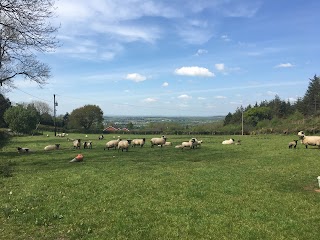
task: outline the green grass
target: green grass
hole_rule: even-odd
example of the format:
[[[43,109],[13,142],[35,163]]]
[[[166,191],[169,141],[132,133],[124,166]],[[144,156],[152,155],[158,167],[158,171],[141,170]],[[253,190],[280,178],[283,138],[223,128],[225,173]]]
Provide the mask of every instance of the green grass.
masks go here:
[[[143,148],[130,148],[128,153],[114,150],[103,150],[104,145],[113,135],[105,135],[105,140],[97,141],[98,135],[89,135],[88,139],[93,140],[93,149],[74,150],[71,143],[64,138],[38,136],[16,137],[0,151],[0,239],[240,239],[318,239],[320,212],[320,194],[314,190],[319,188],[316,179],[320,172],[319,150],[312,147],[306,149],[299,143],[297,149],[288,149],[287,144],[298,137],[279,135],[235,136],[195,136],[204,141],[201,148],[193,150],[183,150],[172,147],[159,148],[150,148],[149,140]],[[47,144],[61,143],[62,150],[50,152],[42,151]],[[222,141],[231,137],[242,140],[242,145],[221,145]],[[168,140],[177,145],[191,136],[168,136]],[[29,154],[18,154],[16,150],[18,146],[31,148],[33,152]],[[84,163],[68,163],[79,153],[84,154]],[[80,134],[69,134],[71,138],[85,138]],[[145,137],[149,139],[154,136],[128,136],[127,138]]]

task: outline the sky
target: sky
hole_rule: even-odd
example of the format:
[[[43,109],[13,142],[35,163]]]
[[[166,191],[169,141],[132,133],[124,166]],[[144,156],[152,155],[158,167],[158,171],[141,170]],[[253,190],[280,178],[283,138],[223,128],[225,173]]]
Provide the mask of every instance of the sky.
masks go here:
[[[53,108],[53,94],[58,104],[56,108],[57,115],[63,115],[85,105],[91,104],[99,106],[105,115],[144,116],[213,116],[231,114],[239,107],[274,99],[277,94],[280,99],[293,102],[304,95],[313,76],[320,74],[320,13],[320,1],[283,0],[149,0],[58,0],[55,5],[56,18],[52,19],[52,24],[59,27],[57,35],[60,45],[54,52],[38,54],[39,59],[50,66],[52,75],[47,84],[42,88],[31,82],[18,79],[14,82],[17,88],[5,94],[13,103],[37,101],[43,101]]]

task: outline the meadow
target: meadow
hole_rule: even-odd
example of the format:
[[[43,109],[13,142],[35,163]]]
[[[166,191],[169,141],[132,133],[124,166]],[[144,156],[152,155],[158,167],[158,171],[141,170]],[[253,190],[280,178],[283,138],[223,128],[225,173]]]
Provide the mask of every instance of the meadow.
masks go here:
[[[298,137],[294,135],[216,136],[194,136],[204,141],[200,148],[183,150],[172,147],[161,147],[150,148],[151,135],[143,136],[126,135],[120,137],[129,139],[146,137],[148,143],[142,148],[130,148],[128,152],[113,150],[103,150],[105,143],[114,137],[106,134],[104,140],[98,141],[98,135],[88,135],[88,140],[93,140],[93,149],[73,149],[72,144],[65,138],[54,137],[52,132],[44,135],[15,137],[0,151],[0,239],[201,239],[319,239],[320,205],[320,195],[317,178],[320,174],[320,150],[314,147],[306,148],[299,143],[296,149],[288,149],[288,143]],[[169,135],[167,140],[176,145],[192,136]],[[43,149],[47,144],[61,143],[61,150],[46,152]],[[241,141],[242,145],[221,145],[222,140],[232,138]],[[19,154],[15,148],[20,146],[32,148],[32,152],[28,154]],[[83,154],[85,161],[78,163],[68,163],[79,153]],[[85,139],[84,134],[71,134],[67,137]]]

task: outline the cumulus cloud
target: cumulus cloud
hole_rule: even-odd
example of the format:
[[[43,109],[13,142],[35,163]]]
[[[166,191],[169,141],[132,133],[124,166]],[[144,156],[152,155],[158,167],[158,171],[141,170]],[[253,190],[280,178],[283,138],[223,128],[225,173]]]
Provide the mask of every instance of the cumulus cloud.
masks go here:
[[[278,65],[274,67],[279,68],[289,68],[294,66],[290,63],[280,63],[282,64],[278,64]]]
[[[214,77],[214,73],[211,72],[206,68],[194,66],[190,67],[182,67],[178,69],[175,70],[175,74],[179,75],[190,76],[210,77]]]
[[[127,80],[131,80],[135,82],[141,82],[146,80],[148,78],[144,76],[137,73],[130,73],[132,74],[127,74],[126,78]]]
[[[161,85],[164,87],[170,86],[169,85],[169,83],[167,82],[165,82]]]
[[[147,98],[143,100],[143,102],[148,103],[156,102],[158,100],[155,98]]]
[[[215,68],[219,71],[224,71],[225,69],[225,65],[222,63],[217,63],[216,65],[215,63]]]
[[[187,100],[192,98],[192,97],[186,94],[181,94],[183,95],[178,96],[178,99]]]

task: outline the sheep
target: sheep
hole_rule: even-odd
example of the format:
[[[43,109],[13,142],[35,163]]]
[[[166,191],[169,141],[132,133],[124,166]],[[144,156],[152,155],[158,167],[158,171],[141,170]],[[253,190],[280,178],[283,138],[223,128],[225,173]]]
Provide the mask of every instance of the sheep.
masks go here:
[[[160,138],[153,138],[150,140],[151,144],[151,147],[154,147],[154,145],[161,145],[161,147],[165,144],[166,140],[166,138],[167,137],[163,136]]]
[[[172,146],[172,142],[165,142],[164,146]]]
[[[17,147],[18,152],[21,153],[29,153],[30,151],[30,149],[29,148],[25,148]]]
[[[88,148],[92,149],[92,141],[86,141],[83,143],[83,148],[86,149],[84,148]]]
[[[100,140],[104,139],[104,136],[102,135],[98,137],[98,140]]]
[[[290,141],[288,145],[289,149],[293,147],[294,148],[296,148],[297,144],[297,141],[299,140],[293,140],[291,143]]]
[[[192,138],[188,141],[191,141],[192,139],[196,140],[194,142],[193,148],[200,146],[198,147],[200,147],[203,142],[203,140],[197,140],[196,138]]]
[[[132,147],[138,146],[143,147],[145,143],[145,140],[147,139],[143,138],[141,139],[133,139],[131,142]]]
[[[107,142],[105,147],[104,150],[107,148],[109,150],[111,148],[117,149],[115,148],[119,145],[117,144],[122,140],[118,138],[117,140],[111,140]]]
[[[221,143],[225,145],[228,144],[233,144],[234,143],[234,139],[230,138],[229,140],[225,140]]]
[[[300,136],[301,143],[305,145],[307,149],[308,145],[317,146],[318,146],[319,149],[320,147],[320,136],[305,136],[304,132],[303,131],[299,131],[298,134],[299,138]]]
[[[128,153],[129,144],[130,145],[132,140],[121,140],[120,142],[119,140],[118,147],[118,151],[121,149],[123,153],[124,148]]]
[[[81,139],[77,139],[73,141],[73,147],[77,149],[80,149],[81,145]]]
[[[55,144],[53,145],[49,145],[44,148],[45,151],[56,150],[58,150],[60,148],[60,144]]]
[[[190,148],[190,149],[194,148],[194,147],[196,143],[195,144],[196,139],[194,138],[191,139],[187,142],[182,142],[182,144],[180,145],[175,146],[175,148],[181,148],[183,150],[185,148]]]

